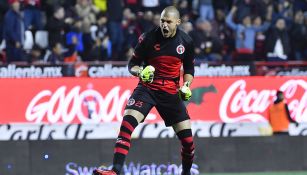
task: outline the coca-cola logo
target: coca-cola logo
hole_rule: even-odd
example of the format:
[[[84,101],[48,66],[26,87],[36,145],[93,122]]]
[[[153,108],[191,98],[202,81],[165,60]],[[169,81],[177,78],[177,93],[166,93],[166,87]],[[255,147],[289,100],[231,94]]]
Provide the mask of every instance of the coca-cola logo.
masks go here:
[[[266,112],[269,106],[275,99],[276,89],[264,89],[258,90],[250,88],[252,87],[247,88],[245,79],[236,81],[228,88],[223,96],[219,106],[219,114],[222,121],[225,122],[251,121],[256,122],[267,121],[267,116]],[[307,122],[307,83],[303,80],[289,80],[282,84],[279,89],[284,92],[286,101],[287,101],[292,118],[299,122]]]
[[[96,90],[91,88],[86,89],[82,91],[80,86],[75,86],[69,90],[66,86],[61,86],[53,92],[50,90],[42,90],[32,99],[27,107],[25,116],[27,121],[38,123],[43,122],[47,122],[54,123],[58,122],[71,123],[96,123],[100,122],[121,121],[122,117],[123,110],[131,94],[131,90],[125,90],[120,94],[121,86],[115,86],[104,96]]]
[[[279,88],[284,92],[285,98],[287,101],[288,105],[291,116],[298,122],[307,122],[307,82],[303,80],[290,80],[286,82]]]

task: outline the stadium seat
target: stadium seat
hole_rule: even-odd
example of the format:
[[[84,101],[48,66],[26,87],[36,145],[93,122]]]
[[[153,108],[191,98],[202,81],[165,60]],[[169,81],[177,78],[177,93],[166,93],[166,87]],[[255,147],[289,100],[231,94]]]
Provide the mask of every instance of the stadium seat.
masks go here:
[[[40,47],[44,49],[48,47],[48,32],[43,30],[38,30],[40,31],[36,31],[35,36],[35,43],[40,46]]]
[[[25,50],[29,50],[32,49],[32,48],[34,44],[34,40],[33,35],[31,31],[27,30],[26,32],[25,30],[25,35],[24,48]]]

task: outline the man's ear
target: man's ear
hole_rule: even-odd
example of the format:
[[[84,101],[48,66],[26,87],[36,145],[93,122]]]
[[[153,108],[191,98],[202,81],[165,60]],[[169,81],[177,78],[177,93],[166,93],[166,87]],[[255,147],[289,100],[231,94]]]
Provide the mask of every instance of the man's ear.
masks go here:
[[[178,19],[177,22],[177,26],[181,24],[181,19]]]

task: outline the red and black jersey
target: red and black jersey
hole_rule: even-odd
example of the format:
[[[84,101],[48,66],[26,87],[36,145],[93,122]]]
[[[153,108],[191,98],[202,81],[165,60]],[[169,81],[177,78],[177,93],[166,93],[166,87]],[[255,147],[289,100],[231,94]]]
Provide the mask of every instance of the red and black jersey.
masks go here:
[[[186,33],[179,29],[177,29],[175,36],[170,38],[164,38],[161,31],[160,27],[158,27],[146,33],[145,33],[140,36],[139,41],[135,48],[133,56],[129,62],[129,69],[134,66],[137,65],[145,67],[148,65],[152,65],[155,69],[154,80],[153,82],[148,84],[140,81],[140,83],[146,86],[151,89],[156,90],[161,90],[173,94],[177,93],[177,90],[179,86],[180,72],[181,67],[183,64],[184,74],[189,74],[194,75],[194,45],[192,40]]]

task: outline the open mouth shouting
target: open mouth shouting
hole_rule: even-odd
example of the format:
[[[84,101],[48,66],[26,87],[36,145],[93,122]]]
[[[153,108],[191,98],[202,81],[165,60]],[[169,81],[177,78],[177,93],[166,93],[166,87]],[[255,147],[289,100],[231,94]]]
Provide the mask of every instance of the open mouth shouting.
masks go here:
[[[162,33],[164,37],[168,37],[170,33],[168,29],[164,28],[162,29]]]

